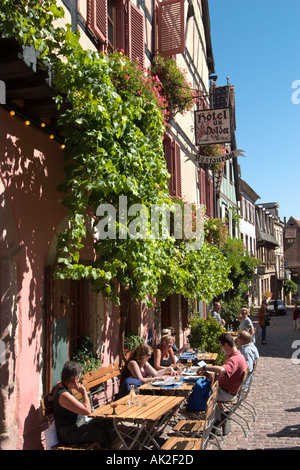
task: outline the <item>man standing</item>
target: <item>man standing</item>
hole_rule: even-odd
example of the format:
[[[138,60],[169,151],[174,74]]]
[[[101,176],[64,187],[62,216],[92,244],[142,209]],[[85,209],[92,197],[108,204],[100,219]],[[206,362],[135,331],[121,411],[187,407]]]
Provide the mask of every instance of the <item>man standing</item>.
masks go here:
[[[255,342],[255,332],[253,324],[251,320],[248,315],[249,313],[248,309],[246,308],[242,308],[241,311],[242,320],[239,326],[239,330],[241,331],[245,330],[250,332],[251,333],[253,342]]]
[[[266,328],[269,323],[269,319],[268,321],[269,316],[267,311],[266,308],[266,302],[267,301],[263,300],[261,306],[258,310],[258,323],[260,326],[262,331],[261,344],[266,344],[266,340],[265,342],[266,336]]]
[[[213,305],[213,309],[210,314],[212,318],[214,318],[219,324],[220,325],[224,327],[225,326],[225,322],[222,318],[220,313],[221,307],[220,303],[218,302],[214,302]]]

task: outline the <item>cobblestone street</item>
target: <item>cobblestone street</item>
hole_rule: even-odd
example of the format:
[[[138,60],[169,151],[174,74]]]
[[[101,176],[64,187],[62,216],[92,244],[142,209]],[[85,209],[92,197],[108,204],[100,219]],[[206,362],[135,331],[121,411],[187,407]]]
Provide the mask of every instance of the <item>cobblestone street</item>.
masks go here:
[[[300,331],[293,330],[292,317],[292,309],[288,309],[287,316],[271,317],[271,324],[267,329],[267,345],[262,345],[260,341],[260,331],[258,330],[257,340],[256,344],[260,354],[260,358],[250,392],[247,400],[254,405],[258,415],[255,424],[250,416],[250,433],[246,439],[238,424],[232,423],[232,431],[225,439],[223,450],[255,450],[270,449],[289,450],[293,449],[300,450],[300,365],[292,363],[292,354],[299,362],[300,356]],[[293,342],[298,340],[297,345]],[[247,416],[246,412],[242,413]]]

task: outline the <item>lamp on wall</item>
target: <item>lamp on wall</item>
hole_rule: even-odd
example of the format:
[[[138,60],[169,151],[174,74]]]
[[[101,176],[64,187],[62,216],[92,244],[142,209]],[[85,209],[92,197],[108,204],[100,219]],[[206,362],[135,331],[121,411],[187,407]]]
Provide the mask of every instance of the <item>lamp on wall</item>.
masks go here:
[[[50,140],[54,140],[58,142],[60,144],[60,148],[63,150],[65,147],[65,145],[61,139],[57,136],[52,133],[50,129],[49,130],[44,122],[36,121],[24,115],[7,105],[1,105],[8,111],[10,116],[14,117],[18,117],[24,121],[25,126],[29,127],[32,124],[37,127],[39,127],[43,128],[46,134],[48,134]]]

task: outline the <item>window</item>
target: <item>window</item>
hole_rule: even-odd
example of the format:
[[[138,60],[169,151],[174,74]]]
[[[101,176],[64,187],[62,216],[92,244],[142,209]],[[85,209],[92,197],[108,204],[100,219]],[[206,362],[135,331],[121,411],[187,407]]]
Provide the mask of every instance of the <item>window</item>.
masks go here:
[[[100,50],[103,52],[110,52],[124,50],[127,55],[131,58],[139,61],[141,67],[144,67],[145,44],[144,31],[144,16],[143,12],[129,1],[125,3],[121,0],[87,0],[87,24],[101,43]]]

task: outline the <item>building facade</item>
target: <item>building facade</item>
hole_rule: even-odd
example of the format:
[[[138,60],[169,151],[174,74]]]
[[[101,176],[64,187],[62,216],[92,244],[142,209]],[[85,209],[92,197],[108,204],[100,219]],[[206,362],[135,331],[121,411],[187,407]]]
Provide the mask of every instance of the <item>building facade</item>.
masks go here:
[[[6,106],[0,106],[1,219],[0,271],[1,283],[1,325],[0,338],[5,344],[5,364],[0,366],[1,386],[0,449],[43,449],[40,399],[60,379],[60,370],[85,335],[90,338],[103,365],[120,360],[119,351],[119,309],[110,301],[94,291],[89,281],[53,280],[53,272],[57,264],[56,237],[68,224],[66,209],[61,203],[57,185],[63,178],[64,163],[61,142],[52,136],[57,133],[57,108],[52,99],[51,74],[39,67],[39,57],[32,48],[20,46],[13,37],[0,38],[0,79],[6,83]],[[207,0],[198,1],[194,4],[180,0],[167,0],[163,2],[118,0],[63,0],[56,3],[65,10],[65,17],[57,22],[57,27],[69,22],[73,31],[80,31],[80,44],[86,49],[107,53],[118,49],[139,62],[141,67],[150,68],[156,53],[176,57],[177,65],[187,70],[187,80],[195,91],[198,99],[191,111],[173,116],[164,139],[166,163],[171,175],[170,193],[191,202],[208,204],[211,199],[211,174],[202,175],[197,165],[187,160],[187,156],[198,151],[194,144],[193,111],[197,106],[209,107],[210,74],[214,72],[208,5]],[[127,326],[128,333],[136,333],[152,344],[157,340],[161,327],[172,325],[178,333],[177,344],[181,345],[188,333],[188,314],[186,301],[179,295],[172,295],[164,304],[148,309],[142,304],[131,301]],[[82,258],[92,259],[92,233],[88,233]]]
[[[300,297],[300,221],[294,218],[295,217],[290,217],[288,221],[285,220],[284,231],[284,255],[285,269],[289,271],[291,280],[298,286],[298,294],[294,295],[294,297]]]
[[[241,178],[239,179],[240,197],[239,205],[240,209],[240,219],[239,224],[240,238],[243,240],[245,248],[250,255],[256,257],[256,249],[257,245],[256,240],[255,206],[257,200],[260,198],[256,192]],[[248,298],[249,306],[253,305],[257,305],[257,282],[254,280],[258,278],[256,274],[251,286],[249,286],[249,294]]]
[[[262,261],[257,270],[257,286],[258,304],[260,305],[264,298],[270,299],[273,294],[272,290],[276,284],[276,262],[275,251],[279,245],[276,236],[274,220],[274,216],[265,208],[263,204],[258,204],[256,207],[256,234],[257,258]]]

